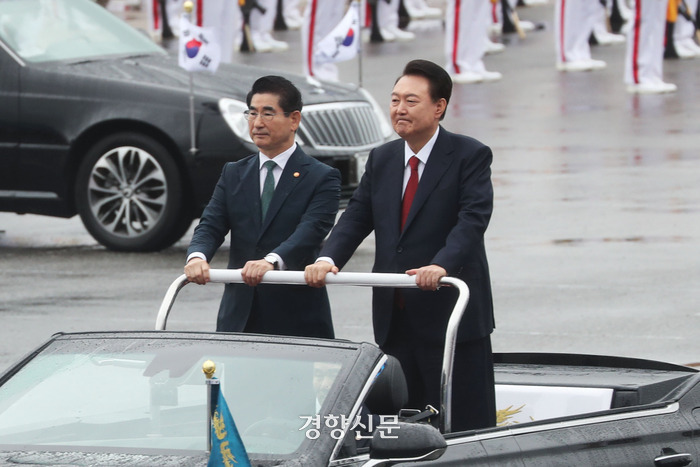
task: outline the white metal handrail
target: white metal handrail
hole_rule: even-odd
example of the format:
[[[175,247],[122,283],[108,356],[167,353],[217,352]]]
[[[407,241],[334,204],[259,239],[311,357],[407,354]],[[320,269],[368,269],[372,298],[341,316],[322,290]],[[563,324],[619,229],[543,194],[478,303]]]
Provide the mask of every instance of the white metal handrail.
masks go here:
[[[443,433],[449,433],[451,429],[451,411],[452,377],[458,328],[469,301],[469,290],[466,284],[460,279],[449,277],[443,277],[440,281],[440,285],[448,285],[456,288],[459,293],[457,301],[449,319],[447,327],[441,378],[440,428]],[[326,284],[333,285],[404,288],[417,288],[415,277],[404,274],[341,272],[337,274],[329,273],[326,277]],[[170,311],[179,292],[189,282],[183,273],[170,285],[162,302],[156,320],[155,330],[165,330]],[[303,271],[270,271],[264,274],[262,284],[306,285]],[[210,274],[210,283],[243,283],[241,269],[211,269]]]

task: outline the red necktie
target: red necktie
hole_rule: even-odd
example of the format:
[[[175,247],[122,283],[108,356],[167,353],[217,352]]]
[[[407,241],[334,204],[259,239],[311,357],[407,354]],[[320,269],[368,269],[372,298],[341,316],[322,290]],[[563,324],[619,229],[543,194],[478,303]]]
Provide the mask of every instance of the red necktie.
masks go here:
[[[409,160],[409,163],[411,170],[410,176],[405,190],[402,204],[401,221],[401,230],[403,230],[413,200],[416,192],[419,180],[418,171],[418,166],[420,161],[416,156],[412,156]]]

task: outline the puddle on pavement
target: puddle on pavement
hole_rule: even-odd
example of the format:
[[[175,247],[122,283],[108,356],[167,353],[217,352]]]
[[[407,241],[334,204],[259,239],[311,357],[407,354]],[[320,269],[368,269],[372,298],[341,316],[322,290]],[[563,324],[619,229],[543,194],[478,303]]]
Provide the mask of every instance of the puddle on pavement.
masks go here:
[[[680,236],[634,236],[630,237],[624,237],[580,238],[556,239],[552,240],[553,245],[575,245],[587,243],[680,243],[692,240],[688,237]]]

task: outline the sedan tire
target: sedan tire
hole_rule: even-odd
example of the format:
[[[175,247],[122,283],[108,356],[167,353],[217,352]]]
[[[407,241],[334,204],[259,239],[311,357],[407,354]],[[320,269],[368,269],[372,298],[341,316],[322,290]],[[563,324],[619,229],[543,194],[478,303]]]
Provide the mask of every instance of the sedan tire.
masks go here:
[[[75,199],[77,209],[86,228],[97,241],[110,249],[118,251],[156,251],[170,246],[182,236],[191,223],[192,217],[184,191],[180,169],[164,146],[148,136],[132,133],[118,133],[105,138],[93,146],[87,153],[77,172]]]

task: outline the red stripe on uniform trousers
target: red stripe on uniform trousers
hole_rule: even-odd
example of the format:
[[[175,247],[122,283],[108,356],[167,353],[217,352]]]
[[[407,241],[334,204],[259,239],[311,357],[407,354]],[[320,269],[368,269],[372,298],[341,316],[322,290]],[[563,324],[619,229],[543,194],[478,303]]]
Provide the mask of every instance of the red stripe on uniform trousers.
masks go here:
[[[635,84],[639,84],[639,65],[638,61],[639,57],[639,44],[640,40],[641,18],[641,6],[642,0],[636,0],[635,5],[635,19],[633,33],[633,46],[632,67],[633,79]]]
[[[317,0],[312,0],[311,6],[309,26],[309,32],[307,54],[307,64],[310,76],[314,76],[313,67],[314,41],[315,21],[316,17],[317,5]]]
[[[153,28],[154,30],[158,30],[160,26],[159,5],[159,4],[158,0],[152,0],[152,4],[153,24]]]
[[[454,28],[452,46],[452,61],[455,73],[459,74],[460,70],[459,66],[457,62],[457,55],[459,39],[459,23],[461,4],[461,0],[455,0],[454,23]]]
[[[561,0],[560,23],[560,39],[559,37],[560,45],[560,50],[562,64],[566,62],[565,49],[565,41],[564,37],[565,29],[565,14],[566,0]]]

